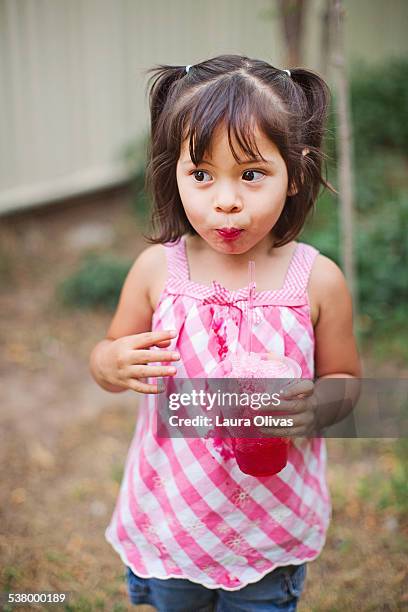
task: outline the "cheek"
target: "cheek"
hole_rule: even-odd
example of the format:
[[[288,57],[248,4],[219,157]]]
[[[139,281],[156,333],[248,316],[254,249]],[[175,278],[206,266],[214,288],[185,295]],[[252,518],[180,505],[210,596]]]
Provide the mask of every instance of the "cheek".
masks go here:
[[[194,226],[201,223],[205,220],[205,215],[203,215],[203,211],[198,207],[193,205],[184,205],[184,207],[185,213],[188,219],[191,223]]]
[[[190,185],[184,180],[180,180],[178,183],[179,194],[185,211],[188,218],[200,218],[207,207],[205,197],[204,198]]]
[[[189,206],[189,202],[191,202],[191,198],[189,192],[188,186],[186,185],[186,181],[181,178],[177,177],[177,184],[180,198],[184,208],[187,212]]]
[[[262,211],[261,215],[272,217],[277,214],[280,215],[285,205],[286,200],[287,196],[287,190],[284,185],[280,184],[276,184],[270,189],[262,195],[258,202]]]

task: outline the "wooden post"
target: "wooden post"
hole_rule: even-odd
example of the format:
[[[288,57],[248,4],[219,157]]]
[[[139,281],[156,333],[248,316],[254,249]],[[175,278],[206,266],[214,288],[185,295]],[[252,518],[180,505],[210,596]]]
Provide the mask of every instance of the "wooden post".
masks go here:
[[[295,67],[302,64],[301,57],[306,9],[308,0],[278,0],[278,5],[286,46],[286,51],[287,55],[286,64],[289,67]]]
[[[330,5],[333,0],[327,0],[321,11],[320,16],[320,24],[321,28],[320,41],[320,56],[319,60],[320,64],[320,71],[323,76],[327,76],[328,72],[328,65],[330,56],[331,44],[331,9]]]
[[[339,163],[338,170],[341,228],[341,254],[343,267],[346,279],[353,298],[354,308],[357,309],[357,295],[354,270],[353,229],[353,174],[351,161],[352,157],[352,138],[351,134],[348,89],[344,42],[344,25],[345,11],[341,0],[331,0],[331,21],[333,28],[333,48],[331,60],[334,67],[335,73],[338,126],[337,146]]]

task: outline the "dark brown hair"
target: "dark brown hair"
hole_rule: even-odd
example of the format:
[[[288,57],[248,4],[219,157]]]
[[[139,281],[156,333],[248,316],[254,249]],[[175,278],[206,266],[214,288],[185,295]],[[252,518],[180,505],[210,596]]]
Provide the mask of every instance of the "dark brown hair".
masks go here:
[[[151,218],[152,234],[144,237],[151,243],[175,242],[185,233],[196,234],[185,214],[176,182],[176,168],[183,140],[189,138],[190,158],[197,167],[210,150],[213,133],[222,122],[226,125],[231,151],[237,162],[241,161],[233,148],[230,132],[244,153],[252,158],[261,157],[254,140],[254,131],[256,126],[276,145],[287,166],[288,186],[295,186],[297,193],[287,197],[283,211],[273,229],[275,238],[274,247],[283,246],[298,236],[318,196],[321,185],[335,191],[322,175],[322,166],[325,155],[322,150],[322,142],[330,95],[329,87],[317,73],[301,68],[291,69],[291,77],[285,70],[277,69],[266,62],[239,55],[221,55],[191,66],[187,74],[185,66],[158,65],[146,72],[153,73],[148,83],[151,118],[151,137],[149,145],[146,179],[146,187],[153,200],[153,208]],[[305,147],[309,152],[302,156]]]

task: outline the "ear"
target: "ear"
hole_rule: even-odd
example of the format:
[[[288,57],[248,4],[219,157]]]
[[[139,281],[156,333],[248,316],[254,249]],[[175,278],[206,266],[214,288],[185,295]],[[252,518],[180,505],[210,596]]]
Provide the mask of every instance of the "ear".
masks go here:
[[[296,185],[293,183],[289,186],[287,194],[289,196],[293,196],[297,194],[298,193],[298,189]],[[303,156],[307,155],[310,151],[310,149],[306,147],[302,150],[302,156]],[[303,181],[303,173],[301,173],[301,177]]]
[[[298,190],[295,184],[293,182],[288,189],[287,194],[288,197],[293,196],[297,194],[298,192]]]

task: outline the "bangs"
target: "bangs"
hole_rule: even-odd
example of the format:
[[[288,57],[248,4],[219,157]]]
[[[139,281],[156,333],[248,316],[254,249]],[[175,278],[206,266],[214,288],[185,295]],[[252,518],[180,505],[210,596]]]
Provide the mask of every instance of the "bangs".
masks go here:
[[[183,119],[180,128],[183,142],[188,140],[191,160],[197,166],[201,163],[206,154],[211,156],[212,142],[216,130],[224,126],[227,131],[230,150],[237,164],[247,160],[264,160],[256,144],[256,132],[257,128],[276,144],[279,149],[286,148],[289,118],[290,114],[283,106],[279,99],[270,92],[255,87],[251,80],[235,73],[231,76],[227,76],[196,91],[177,110],[176,116]],[[238,144],[236,149],[233,143]]]

